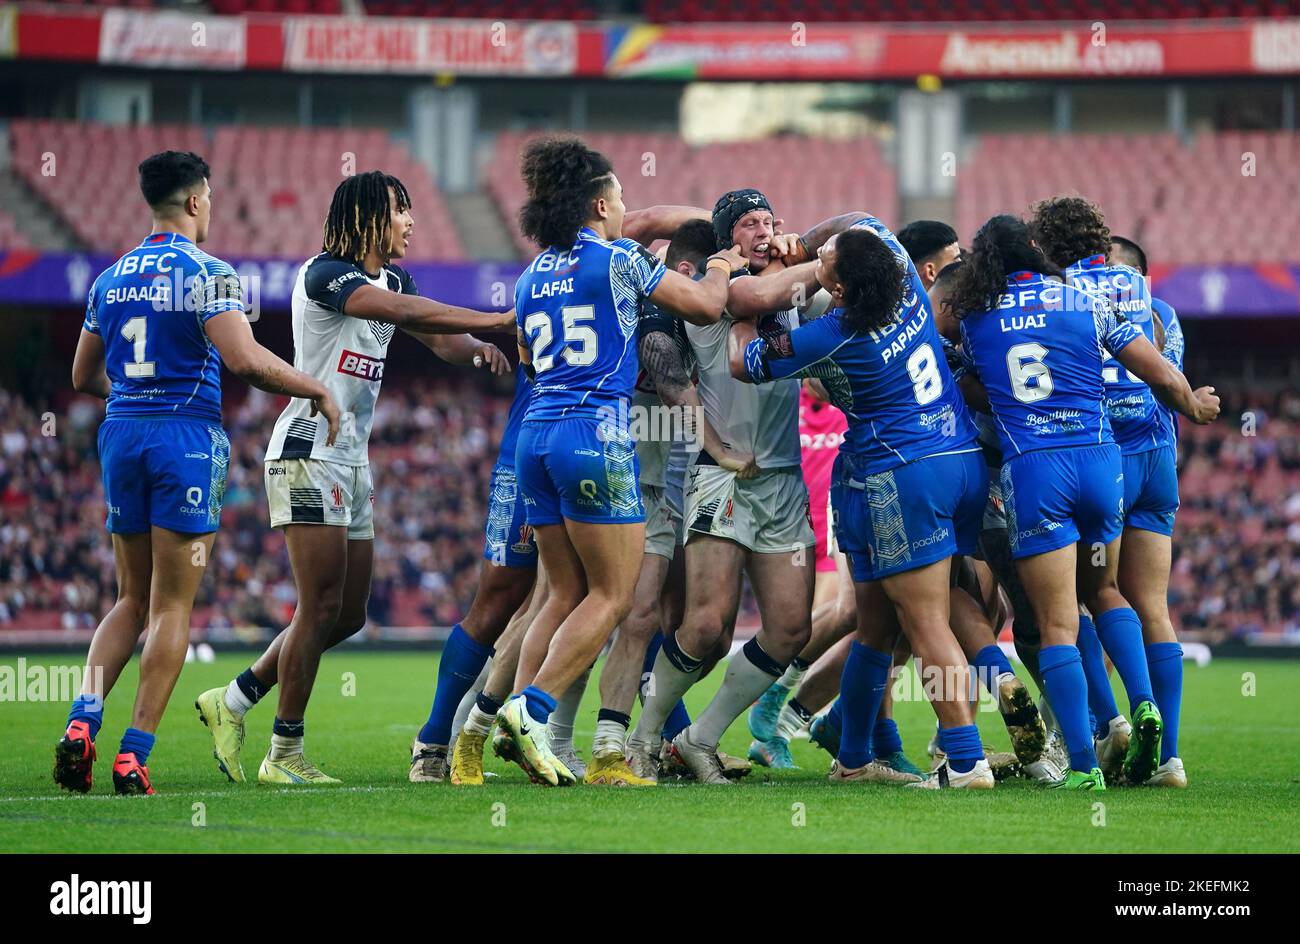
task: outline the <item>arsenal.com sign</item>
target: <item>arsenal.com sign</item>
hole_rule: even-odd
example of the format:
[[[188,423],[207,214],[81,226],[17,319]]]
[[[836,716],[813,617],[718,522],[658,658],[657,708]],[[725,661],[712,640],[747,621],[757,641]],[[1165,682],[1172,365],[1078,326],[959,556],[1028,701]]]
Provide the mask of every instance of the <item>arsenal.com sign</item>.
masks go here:
[[[399,73],[438,73],[512,75],[571,75],[576,63],[577,27],[569,22],[526,23],[497,21],[326,17],[289,17],[285,24],[284,69],[299,71]]]
[[[1164,48],[1158,40],[1113,38],[1104,43],[1094,43],[1089,32],[1078,30],[1047,37],[1017,37],[1010,35],[983,36],[957,32],[950,34],[937,72],[941,75],[952,76],[1112,75],[1161,74],[1165,71]]]

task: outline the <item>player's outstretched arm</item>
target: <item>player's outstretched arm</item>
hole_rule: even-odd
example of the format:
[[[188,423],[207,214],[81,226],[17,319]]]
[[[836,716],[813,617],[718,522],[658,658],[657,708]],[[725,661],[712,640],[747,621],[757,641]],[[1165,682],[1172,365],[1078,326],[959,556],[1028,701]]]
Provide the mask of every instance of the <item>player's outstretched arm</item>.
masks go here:
[[[514,312],[484,312],[448,305],[419,295],[387,291],[371,285],[364,285],[351,292],[343,306],[344,314],[353,317],[393,324],[411,332],[438,334],[457,334],[469,332],[503,333],[511,331],[515,323]]]
[[[1207,386],[1193,390],[1183,374],[1168,361],[1144,335],[1139,335],[1114,355],[1124,367],[1147,384],[1162,404],[1183,414],[1197,424],[1205,425],[1217,418],[1220,410],[1220,399],[1215,395],[1213,387]]]
[[[676,343],[663,331],[653,331],[643,337],[639,346],[641,364],[653,381],[661,399],[667,406],[680,408],[687,418],[698,418],[700,439],[703,449],[723,468],[736,473],[737,478],[742,480],[754,477],[759,471],[752,454],[732,450],[727,447],[705,415],[696,385],[691,380]]]
[[[695,325],[709,325],[719,321],[727,304],[728,283],[732,273],[744,269],[747,261],[737,245],[710,256],[706,264],[707,272],[703,279],[696,281],[670,269],[666,271],[649,297],[655,304]]]
[[[510,371],[511,365],[502,351],[495,345],[481,340],[469,334],[429,334],[402,329],[427,347],[441,359],[455,365],[489,369],[494,375],[502,375]]]
[[[727,303],[727,310],[736,320],[752,320],[792,308],[803,308],[820,287],[815,273],[816,262],[807,262],[792,266],[772,275],[758,276],[743,276],[731,282]]]
[[[91,395],[106,400],[111,392],[111,385],[106,373],[105,364],[105,350],[102,338],[98,335],[83,328],[75,352],[72,373],[73,388],[78,392]]]
[[[207,336],[217,348],[225,365],[234,373],[250,385],[272,393],[284,394],[312,401],[312,415],[319,411],[326,417],[328,424],[327,445],[333,445],[339,429],[340,411],[337,402],[321,382],[299,371],[256,341],[246,316],[241,311],[229,310],[212,316],[203,324]]]
[[[657,205],[641,209],[628,211],[622,224],[622,235],[648,247],[658,239],[671,239],[681,225],[694,220],[711,220],[711,214],[706,210],[698,207],[669,205]]]

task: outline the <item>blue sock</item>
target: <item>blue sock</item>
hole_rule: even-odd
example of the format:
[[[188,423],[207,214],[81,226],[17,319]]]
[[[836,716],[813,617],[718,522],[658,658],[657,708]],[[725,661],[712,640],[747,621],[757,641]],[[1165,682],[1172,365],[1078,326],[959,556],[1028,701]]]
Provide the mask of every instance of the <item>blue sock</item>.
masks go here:
[[[96,738],[102,724],[103,714],[103,700],[99,696],[85,695],[79,695],[73,702],[68,715],[67,724],[79,720],[84,721],[88,724],[92,741]]]
[[[1003,650],[996,643],[986,646],[977,653],[971,664],[975,669],[979,679],[990,693],[997,697],[996,679],[1003,673],[1015,673]]]
[[[660,735],[669,742],[691,725],[691,718],[683,700],[679,700],[666,720]]]
[[[129,727],[125,731],[120,744],[119,753],[133,753],[140,765],[147,765],[148,757],[155,744],[155,735]]]
[[[1109,656],[1126,689],[1130,704],[1130,716],[1142,701],[1154,701],[1143,640],[1141,623],[1135,611],[1130,607],[1120,607],[1105,612],[1096,617],[1096,630],[1102,645]]]
[[[556,708],[556,699],[546,692],[530,684],[523,692],[522,696],[525,700],[528,713],[534,720],[541,724],[547,724],[550,715]]]
[[[956,773],[968,773],[984,755],[981,739],[977,728],[974,724],[949,728],[941,728],[939,734],[940,744],[945,753],[949,768]]]
[[[874,758],[871,736],[889,678],[893,654],[874,650],[856,641],[852,645],[842,674],[840,699],[842,710],[840,749],[838,759],[842,767],[852,769],[862,767]]]
[[[1097,631],[1090,616],[1080,615],[1077,643],[1088,688],[1088,707],[1094,719],[1090,728],[1104,736],[1109,731],[1109,722],[1119,714],[1110,680],[1106,670],[1104,655]]]
[[[1183,649],[1177,641],[1146,645],[1146,654],[1156,705],[1163,719],[1163,730],[1161,752],[1161,764],[1178,755],[1177,743],[1183,683]]]
[[[438,666],[437,685],[429,718],[418,734],[419,741],[426,744],[445,745],[449,743],[452,724],[457,707],[477,678],[491,653],[491,647],[479,644],[457,623],[451,631]]]
[[[838,696],[827,713],[825,722],[828,728],[835,733],[837,739],[841,736],[843,728],[843,707]]]
[[[872,745],[877,756],[886,756],[902,751],[903,746],[896,723],[892,718],[878,718],[872,732]]]
[[[1052,645],[1040,649],[1040,668],[1050,701],[1065,738],[1073,769],[1089,773],[1097,764],[1092,734],[1088,724],[1087,707],[1087,685],[1079,651],[1074,645]]]
[[[1096,737],[1104,737],[1108,732],[1102,730],[1093,709],[1089,708],[1088,715],[1090,729],[1093,730]]]

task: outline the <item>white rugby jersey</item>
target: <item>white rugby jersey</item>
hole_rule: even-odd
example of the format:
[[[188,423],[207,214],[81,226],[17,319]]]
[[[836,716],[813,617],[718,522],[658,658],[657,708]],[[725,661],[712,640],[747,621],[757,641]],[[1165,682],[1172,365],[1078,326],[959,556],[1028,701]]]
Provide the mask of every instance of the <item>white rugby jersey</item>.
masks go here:
[[[801,445],[798,429],[799,379],[790,378],[760,385],[741,382],[732,376],[728,356],[728,341],[733,320],[725,313],[718,322],[709,326],[685,325],[698,365],[698,389],[705,413],[725,445],[734,450],[752,453],[759,468],[764,471],[802,466]],[[800,325],[797,309],[791,309],[759,319],[758,332],[762,335],[792,331]],[[696,464],[717,464],[705,452],[701,451]]]
[[[325,445],[329,426],[322,415],[311,416],[311,401],[294,397],[278,418],[266,454],[266,460],[308,458],[352,466],[368,465],[368,443],[388,347],[396,329],[394,325],[347,316],[342,309],[353,291],[367,284],[389,291],[418,295],[412,276],[396,265],[385,265],[374,278],[353,262],[323,253],[307,261],[298,272],[292,296],[292,322],[295,368],[321,381],[334,396],[344,417],[334,447]]]

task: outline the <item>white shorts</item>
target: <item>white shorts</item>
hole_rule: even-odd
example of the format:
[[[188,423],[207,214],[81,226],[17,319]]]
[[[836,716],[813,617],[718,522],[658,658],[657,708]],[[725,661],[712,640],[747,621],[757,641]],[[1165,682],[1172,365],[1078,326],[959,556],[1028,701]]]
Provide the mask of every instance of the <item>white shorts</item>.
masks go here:
[[[658,555],[671,561],[677,545],[681,522],[680,514],[673,510],[666,490],[661,487],[641,484],[641,494],[646,513],[645,553]]]
[[[692,534],[707,534],[732,540],[755,553],[785,553],[815,546],[815,538],[810,518],[808,493],[798,467],[761,472],[754,478],[741,481],[732,473],[717,466],[696,464],[689,473],[685,490],[687,537],[688,544]]]
[[[370,540],[374,538],[373,514],[374,490],[369,465],[354,466],[313,459],[281,459],[266,461],[264,475],[272,528],[293,524],[314,524],[346,527],[348,540]]]

